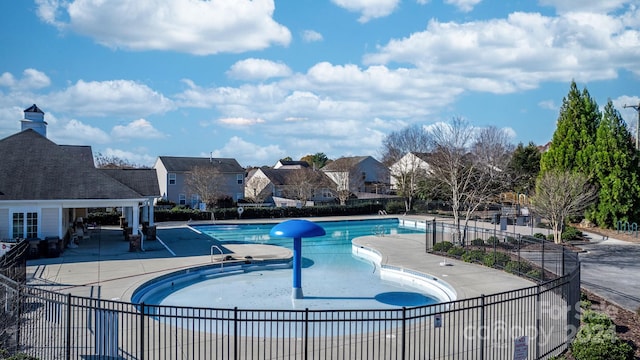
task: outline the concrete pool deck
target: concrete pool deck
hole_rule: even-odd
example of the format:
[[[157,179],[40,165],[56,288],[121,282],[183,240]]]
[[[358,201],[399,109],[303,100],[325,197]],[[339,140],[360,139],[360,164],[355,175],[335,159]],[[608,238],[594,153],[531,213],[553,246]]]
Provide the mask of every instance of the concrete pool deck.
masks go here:
[[[159,223],[157,233],[159,240],[144,242],[144,251],[129,252],[129,244],[125,241],[121,230],[116,227],[106,227],[95,233],[76,248],[67,248],[60,257],[29,260],[27,271],[30,284],[74,295],[125,301],[129,301],[134,290],[146,281],[171,272],[192,267],[210,264],[222,258],[216,248],[215,255],[211,256],[211,248],[216,247],[241,262],[247,255],[256,260],[265,259],[291,259],[291,250],[276,246],[256,244],[247,245],[229,244],[223,245],[205,235],[193,231],[183,223]],[[468,298],[533,286],[532,282],[504,272],[478,265],[447,259],[448,266],[441,266],[442,257],[424,253],[424,235],[406,235],[368,236],[360,238],[355,242],[381,253],[381,264],[395,266],[430,275],[448,283],[455,289],[458,299]],[[232,223],[251,223],[280,222],[286,219],[267,221],[258,219],[251,221],[236,221]],[[322,218],[327,221],[372,218],[368,217],[346,217],[342,218]]]

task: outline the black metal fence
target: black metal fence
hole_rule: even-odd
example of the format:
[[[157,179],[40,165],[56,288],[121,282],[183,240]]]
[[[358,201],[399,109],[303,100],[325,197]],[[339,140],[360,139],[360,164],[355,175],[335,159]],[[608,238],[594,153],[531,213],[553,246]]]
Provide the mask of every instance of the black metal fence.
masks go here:
[[[74,296],[55,292],[33,286],[24,286],[0,276],[2,313],[15,319],[12,333],[17,340],[10,350],[23,352],[41,359],[350,359],[497,359],[514,358],[515,354],[526,354],[527,359],[546,359],[563,352],[579,328],[580,270],[576,255],[564,248],[547,243],[545,247],[557,247],[565,259],[563,273],[553,279],[524,289],[420,307],[385,310],[283,310],[216,309],[138,304]]]

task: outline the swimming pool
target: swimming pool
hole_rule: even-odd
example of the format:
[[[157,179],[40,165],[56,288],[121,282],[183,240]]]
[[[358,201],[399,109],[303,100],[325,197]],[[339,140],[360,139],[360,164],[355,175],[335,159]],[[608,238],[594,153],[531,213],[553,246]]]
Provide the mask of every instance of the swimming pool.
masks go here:
[[[143,302],[147,304],[216,308],[267,309],[379,309],[417,306],[433,304],[439,302],[428,290],[411,284],[381,279],[379,268],[374,262],[352,254],[352,238],[371,235],[409,234],[424,233],[424,230],[400,226],[398,219],[378,220],[361,220],[317,222],[326,232],[326,236],[302,239],[302,254],[303,258],[302,285],[305,295],[303,299],[291,299],[291,264],[287,262],[271,262],[256,264],[225,266],[223,273],[218,267],[201,268],[190,272],[169,276],[146,284],[134,294],[134,302]],[[268,233],[275,224],[222,224],[218,225],[193,226],[197,230],[212,237],[221,244],[267,244],[292,248],[293,240],[286,238],[271,238]]]

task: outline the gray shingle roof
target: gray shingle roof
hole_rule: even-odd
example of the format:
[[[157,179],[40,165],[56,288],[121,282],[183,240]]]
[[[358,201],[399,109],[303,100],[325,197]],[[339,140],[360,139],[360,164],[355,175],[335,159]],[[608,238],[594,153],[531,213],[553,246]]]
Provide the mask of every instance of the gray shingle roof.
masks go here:
[[[146,197],[154,196],[161,197],[157,176],[155,169],[100,169],[98,170],[106,174]]]
[[[29,129],[0,140],[0,200],[53,200],[76,199],[135,199],[144,197],[135,191],[92,166],[88,166],[88,161],[84,158],[75,158],[79,154],[88,154],[85,148],[59,146],[33,130]]]
[[[358,156],[354,157],[343,157],[335,160],[329,163],[322,168],[323,171],[343,171],[352,169],[357,164],[363,161],[369,157],[367,156]]]
[[[219,169],[220,173],[244,173],[244,168],[240,166],[236,160],[231,158],[213,158],[183,157],[161,156],[159,157],[168,172],[186,172],[190,171],[197,166],[205,166],[212,165]]]

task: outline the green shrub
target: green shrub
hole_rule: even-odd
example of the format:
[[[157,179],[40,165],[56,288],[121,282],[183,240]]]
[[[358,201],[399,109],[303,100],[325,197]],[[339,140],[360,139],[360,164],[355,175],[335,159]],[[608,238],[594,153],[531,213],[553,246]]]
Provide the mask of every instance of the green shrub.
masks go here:
[[[492,267],[504,267],[510,260],[510,256],[504,253],[500,252],[494,252],[496,253],[491,252],[486,254],[483,259],[483,263],[485,266]]]
[[[537,269],[533,269],[526,272],[526,276],[533,279],[540,279],[542,274],[541,270]]]
[[[485,243],[483,239],[479,238],[478,238],[471,240],[471,245],[474,246],[484,246]]]
[[[539,239],[546,239],[546,236],[542,233],[536,233],[532,235],[534,236],[532,237]]]
[[[446,241],[438,243],[436,243],[433,247],[433,251],[440,252],[446,252],[450,250],[454,245],[453,243]]]
[[[506,240],[508,243],[513,245],[518,244],[519,240],[518,239],[514,237],[508,236],[506,239]]]
[[[486,242],[487,244],[492,246],[497,245],[500,243],[500,239],[498,237],[494,236],[490,236],[487,240]]]
[[[574,227],[570,226],[566,226],[564,230],[561,235],[561,238],[563,242],[574,240],[581,238],[583,236],[582,232],[577,229]]]
[[[448,250],[447,253],[449,255],[457,257],[461,257],[466,251],[463,247],[457,246],[455,246]]]
[[[583,315],[583,322],[586,321],[580,329],[571,345],[571,350],[573,357],[577,360],[608,359],[611,360],[632,360],[634,357],[634,349],[627,343],[618,338],[615,332],[615,326],[608,316],[591,311],[586,311]]]
[[[38,360],[38,358],[27,355],[23,353],[18,353],[11,355],[7,350],[1,349],[0,350],[0,360]]]
[[[530,271],[532,270],[531,264],[530,266],[529,263],[523,261],[517,262],[519,261],[509,261],[505,266],[505,271],[515,274],[516,274],[520,271],[521,274],[526,274]]]
[[[582,313],[581,321],[586,324],[591,325],[599,325],[608,328],[614,325],[613,321],[610,317],[603,313],[591,310],[587,310]]]
[[[485,250],[472,250],[464,253],[461,257],[462,260],[466,262],[481,262],[484,258],[485,254]]]
[[[406,212],[406,207],[404,203],[405,202],[397,201],[391,201],[387,203],[385,207],[385,211],[389,214],[400,214]]]

